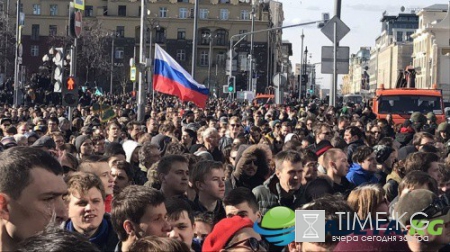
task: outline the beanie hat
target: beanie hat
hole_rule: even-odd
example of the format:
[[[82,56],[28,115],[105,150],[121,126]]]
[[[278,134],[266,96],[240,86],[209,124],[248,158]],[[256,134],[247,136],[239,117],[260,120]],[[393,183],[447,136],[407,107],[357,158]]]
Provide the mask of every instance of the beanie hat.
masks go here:
[[[388,146],[384,145],[377,145],[372,148],[374,149],[376,156],[376,160],[378,164],[383,164],[389,157],[394,150],[394,149]]]
[[[328,150],[334,147],[332,145],[329,140],[322,140],[316,145],[315,152],[317,156],[318,157],[319,157],[323,154]]]
[[[414,123],[420,123],[425,124],[427,123],[427,119],[424,115],[419,112],[415,112],[411,114],[410,121]]]
[[[75,140],[75,146],[78,153],[80,153],[80,149],[82,144],[88,139],[90,139],[90,136],[88,135],[82,135],[78,136]]]
[[[14,137],[3,137],[0,142],[1,142],[1,143],[5,149],[9,149],[8,148],[17,146],[17,143]]]
[[[429,112],[428,114],[427,112],[426,118],[429,120],[436,121],[436,117],[434,113],[433,112]]]
[[[205,238],[203,245],[202,250],[207,252],[212,251],[219,251],[224,248],[234,235],[236,233],[240,230],[247,227],[251,228],[253,227],[253,223],[250,219],[246,218],[242,218],[241,216],[235,216],[231,218],[225,218],[218,222],[214,227],[211,233]]]
[[[439,124],[436,130],[436,132],[445,132],[449,131],[446,129],[449,129],[449,124],[447,122],[443,122]]]

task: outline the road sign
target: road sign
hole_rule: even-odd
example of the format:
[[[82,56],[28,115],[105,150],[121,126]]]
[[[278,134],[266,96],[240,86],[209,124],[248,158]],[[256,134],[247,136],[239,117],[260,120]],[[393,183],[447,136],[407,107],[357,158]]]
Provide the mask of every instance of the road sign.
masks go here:
[[[224,85],[223,88],[223,92],[224,94],[229,93],[228,91],[229,85]]]
[[[74,23],[74,30],[76,38],[79,38],[81,34],[82,30],[82,15],[81,11],[77,10],[76,12],[75,10]]]
[[[337,66],[337,74],[348,74],[349,68],[349,47],[337,47],[337,56],[336,60]],[[323,46],[322,48],[321,71],[322,74],[333,74],[333,46]]]
[[[85,0],[74,0],[74,7],[79,10],[85,10]]]
[[[283,86],[285,85],[287,81],[286,74],[284,73],[278,73],[274,75],[272,80],[273,84],[277,87]]]
[[[136,80],[136,67],[134,66],[130,68],[130,81],[135,82]]]
[[[337,29],[336,33],[337,40],[336,42],[339,42],[350,30],[350,28],[336,16],[335,16],[330,20],[329,20],[321,30],[324,35],[332,41],[330,42],[335,42],[334,40],[334,23],[336,23],[336,29]]]

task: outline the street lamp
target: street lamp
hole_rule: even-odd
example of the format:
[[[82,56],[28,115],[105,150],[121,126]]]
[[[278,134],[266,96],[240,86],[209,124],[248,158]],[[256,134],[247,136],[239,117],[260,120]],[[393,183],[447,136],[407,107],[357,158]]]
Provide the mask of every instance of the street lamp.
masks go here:
[[[152,52],[152,39],[153,35],[152,34],[154,28],[159,29],[160,27],[159,20],[155,19],[148,19],[149,33],[149,48],[148,57],[150,62],[149,64],[149,68],[147,71],[147,78],[149,87],[147,88],[148,92],[153,88],[152,83],[152,74],[153,70],[152,65],[153,67]],[[153,99],[154,97],[154,91],[153,93]]]
[[[212,56],[212,44],[213,38],[217,37],[217,35],[216,35],[213,37],[211,33],[206,33],[208,34],[203,34],[203,38],[207,38],[209,42],[208,62],[208,84],[207,86],[209,90],[210,88],[211,78],[211,74]]]
[[[112,96],[113,90],[113,78],[114,66],[115,48],[115,38],[118,37],[119,34],[117,32],[113,31],[114,32],[109,32],[108,31],[107,36],[110,36],[112,38],[111,53],[111,59],[110,76],[110,93]]]

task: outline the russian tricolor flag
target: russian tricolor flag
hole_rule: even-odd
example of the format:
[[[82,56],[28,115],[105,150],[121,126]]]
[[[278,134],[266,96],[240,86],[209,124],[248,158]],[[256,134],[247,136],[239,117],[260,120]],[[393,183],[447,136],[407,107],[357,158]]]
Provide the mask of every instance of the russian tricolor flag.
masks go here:
[[[157,44],[155,44],[155,58],[154,65],[153,86],[154,90],[160,92],[171,95],[174,95],[178,97],[183,101],[189,101],[194,102],[198,107],[205,108],[209,93],[209,91],[205,86],[198,83],[194,80],[190,74],[186,71],[166,52]]]

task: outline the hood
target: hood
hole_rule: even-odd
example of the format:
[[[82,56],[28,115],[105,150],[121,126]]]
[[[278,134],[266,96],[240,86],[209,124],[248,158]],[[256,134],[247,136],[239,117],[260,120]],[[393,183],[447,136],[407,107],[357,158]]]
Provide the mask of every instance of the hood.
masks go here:
[[[267,155],[265,151],[261,146],[257,145],[249,145],[251,146],[245,145],[247,146],[241,146],[238,151],[236,161],[236,165],[234,173],[233,173],[236,178],[240,180],[247,179],[251,179],[245,175],[243,171],[244,165],[247,161],[253,157],[257,158],[256,159],[256,164],[258,168],[256,173],[254,177],[265,178],[269,171],[268,163],[267,159]],[[242,155],[239,155],[241,151]]]
[[[122,145],[122,146],[124,150],[126,155],[126,161],[129,163],[131,163],[131,158],[133,153],[136,148],[142,146],[142,145],[137,142],[130,140],[126,140]]]

